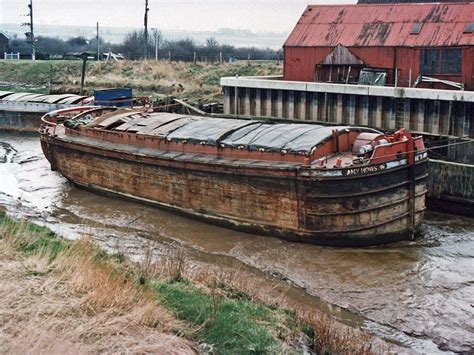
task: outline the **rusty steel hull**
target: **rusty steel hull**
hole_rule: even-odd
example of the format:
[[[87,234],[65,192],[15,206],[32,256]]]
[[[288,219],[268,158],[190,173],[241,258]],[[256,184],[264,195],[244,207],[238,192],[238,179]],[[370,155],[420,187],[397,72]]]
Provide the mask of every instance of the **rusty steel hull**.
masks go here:
[[[52,167],[73,183],[85,188],[171,209],[190,216],[235,229],[278,237],[300,242],[339,246],[365,246],[410,239],[422,223],[425,195],[426,161],[420,161],[413,167],[402,166],[392,169],[355,176],[327,177],[315,176],[313,170],[267,164],[232,162],[183,154],[170,157],[166,154],[150,155],[139,149],[124,145],[99,142],[91,144],[65,137],[60,138],[43,135],[41,139],[43,150]]]

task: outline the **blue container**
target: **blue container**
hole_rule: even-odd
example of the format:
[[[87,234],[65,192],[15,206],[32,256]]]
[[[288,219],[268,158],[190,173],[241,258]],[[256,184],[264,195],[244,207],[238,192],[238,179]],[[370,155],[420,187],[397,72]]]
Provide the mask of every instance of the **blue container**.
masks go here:
[[[131,106],[133,101],[133,96],[131,88],[116,88],[114,89],[94,90],[94,100],[96,105],[107,106]]]

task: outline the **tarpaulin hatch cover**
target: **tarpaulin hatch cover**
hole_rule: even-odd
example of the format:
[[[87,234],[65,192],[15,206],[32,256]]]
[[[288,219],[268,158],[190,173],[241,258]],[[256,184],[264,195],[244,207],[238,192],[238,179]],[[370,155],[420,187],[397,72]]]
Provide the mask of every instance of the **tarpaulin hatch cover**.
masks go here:
[[[189,143],[203,143],[211,145],[221,145],[243,149],[254,150],[261,150],[277,152],[285,151],[289,153],[310,154],[312,149],[332,138],[333,129],[341,132],[347,129],[352,131],[381,133],[376,130],[363,127],[339,126],[326,126],[310,124],[280,123],[269,123],[253,120],[216,118],[192,116],[186,116],[175,114],[167,114],[153,113],[140,118],[140,125],[146,126],[146,117],[149,117],[150,123],[146,133],[152,135],[159,135],[171,141],[185,141]],[[134,118],[126,124],[132,128]],[[161,126],[159,116],[164,115]]]

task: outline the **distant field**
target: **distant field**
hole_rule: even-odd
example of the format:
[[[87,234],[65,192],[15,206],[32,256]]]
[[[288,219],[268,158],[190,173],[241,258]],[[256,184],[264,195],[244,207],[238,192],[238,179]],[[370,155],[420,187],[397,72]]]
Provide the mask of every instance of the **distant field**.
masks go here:
[[[220,77],[227,76],[246,76],[277,75],[282,73],[282,66],[275,63],[267,62],[227,64],[190,63],[159,61],[161,62],[149,61],[145,62],[131,61],[125,61],[117,63],[97,62],[87,62],[86,91],[90,95],[94,89],[122,87],[133,87],[135,96],[142,95],[159,97],[172,96],[208,102],[222,100],[222,92],[219,82]],[[23,61],[17,62],[11,61],[0,61],[0,91],[8,90],[47,93],[79,93],[80,87],[82,61]]]

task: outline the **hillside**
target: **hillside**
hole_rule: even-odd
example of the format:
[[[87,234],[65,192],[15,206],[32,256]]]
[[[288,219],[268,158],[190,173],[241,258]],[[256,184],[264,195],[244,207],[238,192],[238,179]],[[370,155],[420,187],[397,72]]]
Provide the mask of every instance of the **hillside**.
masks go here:
[[[250,63],[222,64],[200,63],[195,64],[179,62],[156,61],[125,61],[117,63],[105,62],[88,62],[85,88],[87,94],[91,94],[94,89],[121,87],[133,87],[135,96],[146,95],[156,97],[173,96],[208,102],[222,100],[222,91],[219,85],[219,78],[225,76],[246,76],[277,75],[282,73],[282,66],[275,63]],[[82,61],[26,61],[14,62],[0,61],[0,90],[23,91],[43,93],[79,93],[80,88]]]

